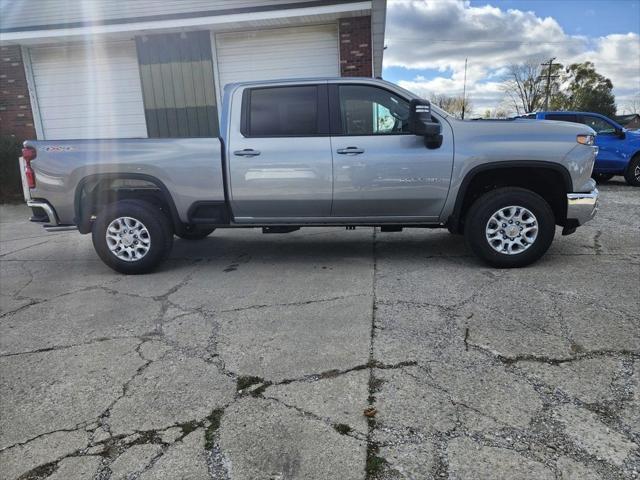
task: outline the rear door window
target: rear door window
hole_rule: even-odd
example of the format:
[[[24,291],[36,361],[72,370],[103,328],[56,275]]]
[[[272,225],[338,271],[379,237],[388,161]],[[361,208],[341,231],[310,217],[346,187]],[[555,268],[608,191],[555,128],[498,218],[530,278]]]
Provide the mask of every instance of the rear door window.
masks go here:
[[[245,91],[247,97],[243,100],[246,104],[242,114],[248,118],[243,119],[243,136],[248,137],[277,137],[300,136],[311,136],[319,134],[318,97],[318,86],[305,86],[256,88]]]

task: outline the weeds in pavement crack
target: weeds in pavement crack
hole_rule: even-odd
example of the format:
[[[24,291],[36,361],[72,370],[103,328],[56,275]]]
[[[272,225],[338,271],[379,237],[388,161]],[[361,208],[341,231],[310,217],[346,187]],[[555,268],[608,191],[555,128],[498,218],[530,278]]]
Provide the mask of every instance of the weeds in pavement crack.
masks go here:
[[[375,406],[375,394],[381,385],[374,375],[374,369],[379,364],[374,359],[374,343],[376,324],[376,313],[377,309],[376,298],[376,282],[377,268],[376,245],[376,228],[374,227],[373,232],[372,251],[373,265],[372,288],[372,306],[370,335],[369,358],[366,366],[369,370],[368,391],[368,408],[365,410],[367,419],[367,443],[365,473],[367,480],[372,480],[377,478],[384,470],[387,467],[388,463],[385,459],[379,456],[379,445],[373,439],[374,431],[376,426],[375,415],[376,411]]]
[[[214,409],[211,413],[207,418],[209,424],[205,431],[205,450],[211,450],[214,446],[216,436],[221,423],[221,420],[224,413],[224,409],[218,408],[220,409]]]
[[[334,429],[339,433],[343,435],[348,435],[352,430],[352,429],[349,425],[341,423],[338,423],[333,425]]]
[[[17,480],[37,480],[48,477],[54,473],[57,469],[59,460],[57,461],[51,462],[37,467],[27,472],[20,476]]]

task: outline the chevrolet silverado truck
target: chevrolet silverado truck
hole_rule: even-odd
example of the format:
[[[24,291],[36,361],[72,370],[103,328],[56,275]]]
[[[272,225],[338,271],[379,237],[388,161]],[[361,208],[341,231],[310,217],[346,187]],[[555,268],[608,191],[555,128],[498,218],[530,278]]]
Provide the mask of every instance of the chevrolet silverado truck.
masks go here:
[[[501,268],[526,266],[541,257],[551,245],[557,224],[566,235],[595,216],[599,194],[591,177],[596,152],[593,130],[585,125],[555,122],[461,121],[393,83],[368,78],[335,78],[239,83],[226,86],[220,117],[220,138],[204,138],[25,141],[20,162],[25,198],[32,211],[31,221],[42,223],[47,230],[75,229],[91,236],[96,252],[110,268],[129,275],[151,271],[170,253],[175,235],[184,239],[202,239],[218,228],[262,228],[264,233],[284,233],[311,226],[379,227],[380,231],[400,231],[405,227],[446,228],[453,234],[464,234],[468,248],[488,264]]]
[[[591,112],[554,111],[552,112],[540,112],[529,114],[523,117],[529,119],[562,121],[583,124],[592,128],[597,134],[594,144],[599,148],[594,167],[593,177],[596,181],[601,182],[609,180],[616,175],[623,175],[628,185],[640,187],[640,131],[627,130],[612,119],[600,114]]]

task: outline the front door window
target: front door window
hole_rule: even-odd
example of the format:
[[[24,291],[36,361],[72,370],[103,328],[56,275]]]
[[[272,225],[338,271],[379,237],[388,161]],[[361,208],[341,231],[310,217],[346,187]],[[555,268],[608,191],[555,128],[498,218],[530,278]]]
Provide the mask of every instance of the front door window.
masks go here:
[[[595,130],[598,135],[615,134],[615,127],[611,124],[605,120],[599,117],[591,116],[583,116],[581,123],[585,124]]]
[[[339,86],[342,128],[343,135],[379,135],[403,133],[408,133],[409,103],[405,100],[386,90],[370,86],[356,85]]]

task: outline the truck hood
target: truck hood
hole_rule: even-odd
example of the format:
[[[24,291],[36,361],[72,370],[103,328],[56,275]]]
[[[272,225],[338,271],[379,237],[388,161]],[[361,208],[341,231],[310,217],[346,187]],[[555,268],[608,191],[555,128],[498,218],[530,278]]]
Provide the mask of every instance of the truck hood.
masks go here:
[[[597,149],[591,146],[579,144],[576,139],[577,135],[595,135],[595,131],[586,125],[555,121],[534,121],[526,119],[463,121],[446,118],[452,128],[455,141],[454,163],[463,164],[465,169],[489,163],[502,162],[540,162],[540,165],[553,163],[563,167],[572,178],[574,191],[583,191],[591,186],[590,179]]]
[[[577,135],[584,134],[596,135],[595,131],[586,125],[566,122],[545,120],[535,121],[527,119],[487,120],[465,121],[457,120],[450,117],[447,119],[456,133],[469,137],[485,140],[519,141],[526,142],[536,141],[545,142],[566,141],[571,143],[571,147],[575,146]]]

